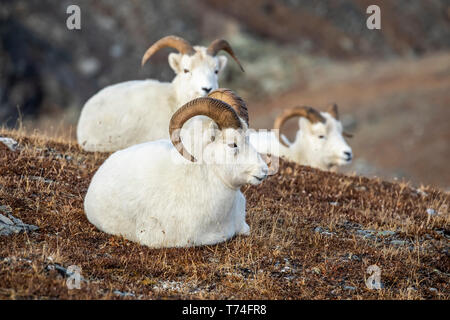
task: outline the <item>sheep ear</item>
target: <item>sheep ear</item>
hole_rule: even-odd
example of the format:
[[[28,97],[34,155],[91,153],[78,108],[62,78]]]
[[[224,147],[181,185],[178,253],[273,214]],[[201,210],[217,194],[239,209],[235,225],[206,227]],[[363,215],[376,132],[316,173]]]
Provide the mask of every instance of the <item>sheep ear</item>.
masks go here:
[[[220,55],[219,57],[218,55],[219,66],[218,64],[219,68],[219,72],[223,70],[224,69],[226,65],[228,60],[226,56]]]
[[[168,61],[170,66],[176,74],[180,73],[181,71],[181,62],[182,54],[178,53],[170,53],[168,57]]]

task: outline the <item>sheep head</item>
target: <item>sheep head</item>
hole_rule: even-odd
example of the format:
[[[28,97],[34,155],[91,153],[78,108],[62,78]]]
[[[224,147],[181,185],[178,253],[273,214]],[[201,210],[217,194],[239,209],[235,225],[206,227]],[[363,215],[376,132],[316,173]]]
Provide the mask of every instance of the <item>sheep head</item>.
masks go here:
[[[299,117],[299,130],[297,131],[296,140],[289,146],[280,138],[280,142],[284,145],[290,148],[292,152],[298,160],[299,163],[306,163],[311,166],[326,170],[342,165],[349,164],[352,160],[353,155],[352,150],[345,140],[342,124],[339,120],[337,105],[334,104],[329,107],[328,112],[320,112],[310,107],[297,107],[285,110],[275,121],[274,128],[280,130],[282,126],[288,119],[296,116]]]
[[[238,188],[245,183],[258,184],[267,177],[268,170],[267,165],[253,147],[249,144],[249,139],[246,133],[246,126],[233,107],[225,101],[209,97],[203,97],[194,99],[183,106],[174,113],[170,122],[169,131],[172,143],[178,152],[189,161],[194,162],[198,161],[194,156],[187,152],[181,140],[181,136],[180,132],[184,124],[193,117],[198,116],[205,116],[211,118],[213,121],[209,123],[206,133],[202,133],[203,140],[202,157],[202,162],[214,168],[216,172],[225,184],[234,188]],[[233,105],[238,106],[243,103],[242,99],[237,96],[233,99],[234,94],[227,94],[232,91],[226,91],[225,99]]]
[[[175,88],[179,106],[195,98],[205,96],[213,90],[218,89],[218,76],[225,67],[227,63],[227,57],[216,55],[222,50],[230,54],[233,59],[237,62],[243,72],[243,69],[240,63],[228,42],[222,39],[215,40],[207,47],[197,46],[193,47],[190,43],[180,37],[172,36],[168,36],[161,39],[155,43],[147,50],[142,59],[142,66],[157,50],[167,47],[171,47],[179,51],[176,53],[170,53],[168,57],[169,65],[177,75],[173,81]]]

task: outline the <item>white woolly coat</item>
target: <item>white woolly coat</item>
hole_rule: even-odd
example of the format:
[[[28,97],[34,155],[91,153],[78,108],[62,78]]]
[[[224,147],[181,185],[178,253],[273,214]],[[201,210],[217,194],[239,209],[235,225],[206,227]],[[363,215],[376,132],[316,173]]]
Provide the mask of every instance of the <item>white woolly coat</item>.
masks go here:
[[[151,247],[178,247],[213,244],[227,240],[237,234],[248,234],[249,228],[245,221],[245,198],[239,189],[232,189],[225,185],[217,175],[206,165],[193,164],[181,157],[172,145],[169,140],[159,140],[138,145],[116,152],[107,159],[94,176],[88,190],[84,204],[86,215],[89,221],[106,233],[118,235]],[[177,157],[182,164],[174,165],[171,157]]]
[[[175,96],[174,83],[160,82],[156,80],[135,80],[108,86],[100,91],[88,100],[81,113],[77,129],[77,136],[78,142],[84,150],[106,152],[119,150],[134,144],[165,138],[161,134],[166,132],[169,137],[168,124],[172,115],[178,107]],[[164,112],[160,112],[152,106],[164,106]],[[152,130],[149,129],[151,123]]]

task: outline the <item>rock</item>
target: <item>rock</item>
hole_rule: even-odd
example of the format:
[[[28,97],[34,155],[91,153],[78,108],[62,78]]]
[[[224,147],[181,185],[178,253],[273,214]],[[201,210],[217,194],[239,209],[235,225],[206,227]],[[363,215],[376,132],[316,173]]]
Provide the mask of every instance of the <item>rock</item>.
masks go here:
[[[115,44],[111,46],[109,52],[110,56],[114,58],[119,58],[123,55],[124,51],[124,47],[119,44]]]
[[[356,232],[365,238],[373,238],[382,236],[384,237],[391,236],[395,235],[396,232],[388,230],[377,231],[372,229],[366,229],[368,230],[362,229],[360,229],[356,231]]]
[[[317,267],[314,267],[310,270],[313,272],[317,274],[321,274],[321,270]]]
[[[393,240],[390,242],[392,245],[403,246],[401,245],[406,245],[407,243],[407,241],[399,240]]]
[[[101,66],[99,60],[93,57],[87,57],[78,62],[78,69],[80,73],[86,76],[92,76],[98,72]]]
[[[432,215],[430,216],[436,215],[436,211],[434,209],[430,208],[429,207],[426,211],[428,215]]]
[[[135,294],[128,292],[123,292],[118,290],[114,290],[113,292],[114,294],[119,296],[122,297],[135,297]]]
[[[344,286],[344,290],[349,290],[353,291],[356,290],[356,287],[350,286]]]
[[[424,191],[420,189],[416,189],[416,191],[415,189],[416,193],[420,195],[425,197],[429,195]]]
[[[335,233],[333,232],[331,232],[321,227],[316,227],[314,230],[314,232],[319,233],[323,235],[332,236],[330,235],[335,235]]]
[[[0,142],[4,144],[9,150],[14,152],[15,151],[18,149],[18,142],[11,138],[5,137],[0,137]]]
[[[55,181],[38,176],[30,176],[30,180],[38,181],[41,182],[50,184],[55,182]]]
[[[37,226],[25,224],[19,219],[14,217],[11,213],[11,208],[8,206],[0,206],[0,211],[2,214],[0,214],[0,236],[8,236],[12,234],[17,234],[21,232],[30,232],[35,231],[39,229]],[[3,214],[7,214],[7,216],[3,215]]]
[[[361,258],[358,256],[351,253],[348,254],[348,259],[351,260],[357,261],[361,261]]]
[[[6,224],[8,225],[12,225],[14,224],[11,220],[6,217],[2,215],[0,215],[0,223]]]
[[[290,270],[292,269],[288,266],[283,267],[280,271],[280,272],[285,273],[292,271]]]
[[[376,233],[376,230],[370,230],[372,229],[368,230],[361,229],[356,231],[359,235],[363,236],[363,238],[374,238],[374,234]]]
[[[377,234],[377,236],[391,236],[395,235],[396,232],[387,230],[388,231],[379,231]]]
[[[71,275],[71,273],[69,273],[67,269],[58,264],[50,264],[45,267],[45,268],[47,271],[51,271],[55,270],[60,274],[65,277]]]

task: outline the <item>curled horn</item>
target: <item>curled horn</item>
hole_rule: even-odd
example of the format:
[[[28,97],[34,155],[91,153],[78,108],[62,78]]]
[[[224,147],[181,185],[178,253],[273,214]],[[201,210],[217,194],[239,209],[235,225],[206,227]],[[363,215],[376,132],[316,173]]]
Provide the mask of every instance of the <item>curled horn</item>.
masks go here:
[[[190,43],[182,38],[176,36],[170,35],[172,36],[167,36],[155,42],[152,46],[148,48],[144,55],[141,62],[142,67],[150,57],[157,51],[161,49],[166,47],[170,47],[176,49],[182,54],[186,54],[191,55],[195,53],[194,49]]]
[[[304,117],[310,121],[311,123],[315,123],[320,122],[325,123],[326,119],[318,111],[311,107],[305,106],[297,107],[287,109],[282,112],[275,120],[274,125],[274,129],[278,129],[278,138],[281,144],[288,147],[285,142],[281,139],[280,135],[280,131],[284,123],[291,118],[296,117]]]
[[[185,104],[174,113],[170,121],[169,127],[169,131],[171,142],[180,154],[188,160],[192,162],[198,161],[185,149],[181,139],[180,132],[182,127],[186,121],[195,116],[202,115],[210,117],[216,123],[220,130],[227,128],[232,128],[237,129],[242,128],[239,117],[233,108],[228,104],[222,101],[208,97],[204,97],[195,99]]]
[[[223,101],[230,105],[236,112],[240,118],[244,120],[248,127],[249,123],[249,119],[248,110],[246,105],[242,98],[237,95],[236,93],[229,89],[224,88],[220,88],[211,92],[208,96],[209,97]]]
[[[207,53],[212,56],[216,56],[219,51],[223,50],[230,54],[231,56],[236,62],[239,66],[242,72],[244,72],[244,70],[241,64],[238,59],[235,55],[230,45],[226,40],[222,39],[216,39],[211,43],[207,49]]]
[[[332,104],[328,107],[328,111],[326,112],[330,113],[331,116],[337,120],[339,120],[339,115],[338,108],[337,104]],[[354,137],[352,136],[354,135],[347,132],[344,131],[342,134],[345,137],[350,138]]]

